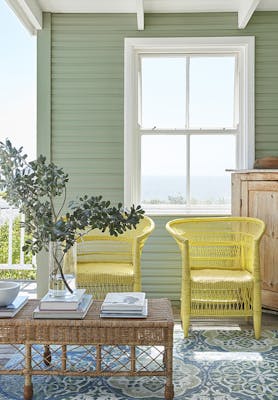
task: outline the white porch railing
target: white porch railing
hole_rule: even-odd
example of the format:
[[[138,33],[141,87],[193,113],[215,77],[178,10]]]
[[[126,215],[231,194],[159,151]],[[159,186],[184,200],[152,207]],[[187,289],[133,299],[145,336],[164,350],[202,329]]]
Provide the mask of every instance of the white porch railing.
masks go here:
[[[6,255],[6,260],[2,260],[0,264],[0,269],[23,270],[29,270],[34,269],[35,261],[35,257],[32,257],[32,263],[25,263],[25,255],[22,249],[23,243],[24,245],[25,229],[21,226],[19,232],[20,237],[20,241],[16,240],[19,244],[19,263],[15,263],[13,259],[13,250],[14,242],[13,227],[16,220],[19,216],[19,213],[17,209],[8,206],[4,200],[0,200],[0,227],[7,225],[8,235],[8,250],[5,255]],[[0,243],[0,252],[1,248],[5,247],[3,241],[7,239],[1,235],[0,240],[3,243]],[[20,214],[20,220],[24,222],[24,216]],[[4,253],[2,250],[2,254]]]

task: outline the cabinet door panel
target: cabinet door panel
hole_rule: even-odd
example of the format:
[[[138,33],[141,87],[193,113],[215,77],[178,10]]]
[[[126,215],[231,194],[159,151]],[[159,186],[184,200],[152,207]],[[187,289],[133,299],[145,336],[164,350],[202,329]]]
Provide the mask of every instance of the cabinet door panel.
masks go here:
[[[266,300],[268,303],[272,297],[273,300],[271,306],[278,308],[278,244],[278,181],[272,181],[264,182],[256,181],[248,181],[248,216],[262,219],[266,224],[266,232],[261,242],[261,246],[260,250],[261,256],[260,260],[261,264],[262,286],[263,292],[263,304]],[[273,292],[273,297],[272,295],[268,292]]]

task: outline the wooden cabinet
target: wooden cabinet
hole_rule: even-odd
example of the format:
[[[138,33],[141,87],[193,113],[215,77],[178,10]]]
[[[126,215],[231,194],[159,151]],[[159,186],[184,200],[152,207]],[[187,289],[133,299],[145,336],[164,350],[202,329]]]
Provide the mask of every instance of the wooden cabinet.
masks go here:
[[[278,310],[278,170],[250,170],[246,171],[240,171],[232,173],[232,215],[237,216],[246,216],[255,217],[263,220],[266,224],[266,231],[262,239],[260,251],[261,256],[260,260],[262,281],[262,301],[263,307],[275,310]]]

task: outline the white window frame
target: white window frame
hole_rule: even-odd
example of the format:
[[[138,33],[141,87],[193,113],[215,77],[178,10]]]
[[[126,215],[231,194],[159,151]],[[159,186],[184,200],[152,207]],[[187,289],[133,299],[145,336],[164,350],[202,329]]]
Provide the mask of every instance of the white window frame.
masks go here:
[[[138,123],[138,78],[140,65],[139,58],[141,54],[176,54],[180,53],[187,54],[217,54],[238,53],[239,79],[239,123],[234,132],[238,131],[236,147],[236,169],[248,169],[253,167],[255,153],[254,112],[254,71],[255,37],[245,37],[234,37],[160,38],[125,38],[124,95],[124,202],[126,207],[140,203],[140,185],[141,175],[140,164],[141,160],[140,147],[140,139]],[[175,208],[170,205],[149,208],[144,205],[146,212],[152,215],[183,215],[190,214],[190,210],[181,205]],[[211,210],[207,209],[198,210],[194,209],[191,214],[227,214],[218,210]],[[214,128],[213,133],[218,132]],[[190,134],[190,130],[185,130]]]

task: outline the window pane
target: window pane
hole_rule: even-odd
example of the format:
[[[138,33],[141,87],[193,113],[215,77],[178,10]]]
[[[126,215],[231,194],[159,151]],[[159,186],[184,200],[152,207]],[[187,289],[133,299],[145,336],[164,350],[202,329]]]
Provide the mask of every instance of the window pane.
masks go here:
[[[186,197],[186,140],[185,136],[171,135],[147,135],[142,137],[141,158],[141,202],[144,204],[184,204]]]
[[[190,128],[233,128],[234,104],[234,85],[235,57],[190,57],[190,70],[189,119]]]
[[[142,128],[152,129],[155,127],[160,129],[167,128],[185,128],[185,110],[186,88],[186,62],[185,58],[177,57],[146,57],[142,59]]]
[[[227,169],[232,169],[236,168],[235,159],[235,136],[221,135],[193,135],[190,140],[191,151],[190,152],[191,157],[190,161],[191,189],[191,204],[220,204],[218,205],[230,204],[231,200],[231,188],[230,173],[224,171]]]

